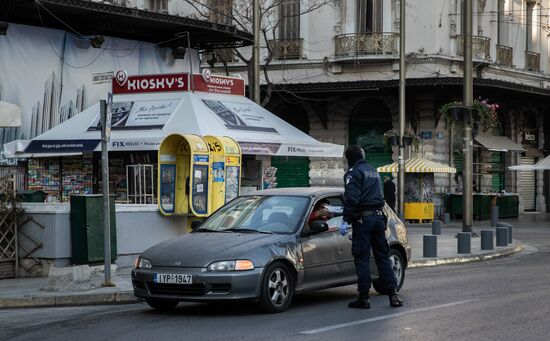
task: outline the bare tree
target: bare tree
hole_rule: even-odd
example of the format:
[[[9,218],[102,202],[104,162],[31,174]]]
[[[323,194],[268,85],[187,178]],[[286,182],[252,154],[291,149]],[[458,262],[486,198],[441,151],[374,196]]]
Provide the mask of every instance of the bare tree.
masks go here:
[[[261,66],[267,86],[267,90],[265,96],[263,97],[261,105],[264,106],[268,103],[271,97],[274,85],[270,79],[267,66],[273,61],[275,54],[273,47],[269,42],[277,40],[278,33],[280,35],[282,27],[290,20],[299,21],[300,16],[319,10],[324,6],[331,4],[335,0],[262,0],[260,3],[260,14],[261,22],[260,26],[261,42],[261,49],[264,56],[263,62]],[[245,31],[252,31],[253,23],[253,1],[249,0],[184,0],[196,10],[199,17],[208,20],[228,24],[232,24]],[[233,53],[246,64],[249,85],[253,85],[253,59],[252,55],[246,56],[238,49],[232,49]],[[284,10],[290,6],[297,10],[292,11]],[[222,60],[227,71],[227,63],[222,59]]]

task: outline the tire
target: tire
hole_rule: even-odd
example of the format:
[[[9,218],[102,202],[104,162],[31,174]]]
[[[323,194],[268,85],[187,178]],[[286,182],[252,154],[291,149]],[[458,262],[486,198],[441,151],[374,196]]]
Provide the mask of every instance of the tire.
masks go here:
[[[389,255],[397,282],[397,286],[396,288],[399,292],[403,285],[405,277],[405,265],[402,256],[398,250],[394,249],[390,249]],[[384,283],[378,278],[372,282],[375,291],[382,295],[387,295],[388,291]]]
[[[278,262],[274,262],[267,267],[264,273],[261,283],[259,305],[263,312],[270,313],[278,313],[287,310],[292,300],[294,293],[294,279],[289,269],[285,264]]]
[[[178,301],[161,300],[153,299],[147,299],[146,301],[150,307],[151,307],[156,310],[165,311],[171,310],[175,308],[179,303]]]

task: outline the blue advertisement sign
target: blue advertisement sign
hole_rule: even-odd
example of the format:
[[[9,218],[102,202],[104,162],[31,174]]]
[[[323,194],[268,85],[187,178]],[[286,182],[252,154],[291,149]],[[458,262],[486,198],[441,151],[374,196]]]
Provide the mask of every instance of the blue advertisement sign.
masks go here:
[[[212,165],[213,181],[216,182],[224,182],[225,173],[224,170],[224,162],[213,162]]]
[[[176,165],[170,164],[161,164],[160,173],[161,171],[160,192],[160,200],[161,206],[164,212],[169,213],[174,213],[175,209],[175,189],[176,169]]]
[[[194,162],[209,162],[209,156],[207,155],[194,155]]]
[[[420,132],[421,139],[427,140],[431,140],[432,138],[432,132],[430,131],[421,131],[421,134]]]

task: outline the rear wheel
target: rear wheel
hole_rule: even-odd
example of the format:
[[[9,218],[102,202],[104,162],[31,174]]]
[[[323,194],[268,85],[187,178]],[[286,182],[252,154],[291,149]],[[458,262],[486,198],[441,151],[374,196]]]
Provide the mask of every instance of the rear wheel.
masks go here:
[[[396,288],[398,292],[401,289],[403,285],[405,277],[405,267],[403,259],[399,251],[395,249],[390,249],[389,256],[393,271],[396,278],[397,284]],[[386,287],[384,282],[379,278],[372,282],[374,288],[379,294],[386,295],[389,293]]]
[[[147,299],[146,301],[150,307],[151,307],[157,310],[163,310],[161,311],[171,310],[175,308],[178,304],[180,302],[176,301],[161,300],[155,299]]]
[[[261,284],[260,305],[263,311],[270,313],[276,313],[285,311],[290,306],[294,292],[294,279],[290,271],[287,266],[279,262],[275,262],[268,267],[264,273]]]

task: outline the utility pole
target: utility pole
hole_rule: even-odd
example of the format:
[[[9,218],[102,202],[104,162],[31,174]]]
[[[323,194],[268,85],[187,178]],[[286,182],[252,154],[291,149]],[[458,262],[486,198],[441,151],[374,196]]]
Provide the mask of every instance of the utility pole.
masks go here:
[[[400,74],[399,77],[399,132],[398,161],[398,211],[402,220],[404,217],[404,204],[405,182],[405,169],[404,150],[403,139],[405,128],[405,107],[406,73],[405,56],[406,52],[405,47],[405,0],[400,0],[400,14],[399,63]]]
[[[261,22],[260,9],[260,0],[254,0],[253,7],[253,32],[254,36],[253,59],[253,96],[254,102],[260,104],[260,26]]]
[[[463,153],[464,157],[463,180],[463,232],[473,232],[472,227],[473,198],[472,194],[473,188],[473,177],[472,173],[473,169],[472,148],[472,133],[471,122],[464,120],[464,144]],[[472,50],[472,9],[472,0],[464,0],[464,17],[463,21],[464,25],[464,45],[463,49],[464,53],[463,70],[464,85],[463,88],[463,105],[470,110],[473,102],[473,73]]]
[[[107,104],[105,100],[101,100],[100,103],[101,135],[101,156],[102,178],[103,211],[104,235],[104,268],[105,280],[103,284],[104,287],[114,286],[111,280],[111,251],[110,228],[110,213],[109,190],[108,152],[108,143],[110,138],[111,126],[111,107],[107,108]],[[112,94],[109,94],[109,102],[112,103]]]

